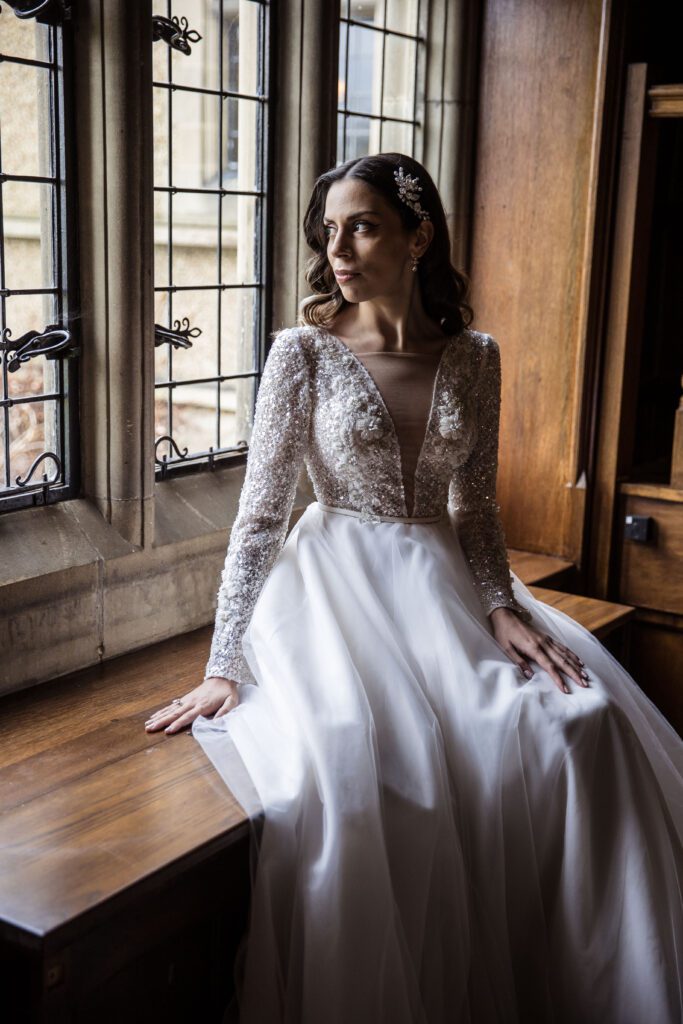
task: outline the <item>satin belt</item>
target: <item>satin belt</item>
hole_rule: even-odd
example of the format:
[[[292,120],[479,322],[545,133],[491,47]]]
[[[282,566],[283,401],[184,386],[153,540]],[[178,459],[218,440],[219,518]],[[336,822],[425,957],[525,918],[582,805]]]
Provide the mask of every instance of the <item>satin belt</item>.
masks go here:
[[[368,521],[373,521],[378,520],[388,522],[411,523],[419,524],[422,523],[432,523],[441,521],[444,517],[444,513],[432,516],[421,517],[395,516],[376,513],[365,513],[358,510],[335,506],[328,505],[319,501],[317,503],[322,510],[358,517]]]

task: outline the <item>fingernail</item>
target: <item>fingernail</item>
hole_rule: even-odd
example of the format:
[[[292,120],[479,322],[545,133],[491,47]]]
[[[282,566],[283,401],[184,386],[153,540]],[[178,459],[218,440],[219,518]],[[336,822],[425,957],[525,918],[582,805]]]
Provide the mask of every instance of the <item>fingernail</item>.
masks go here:
[[[526,669],[528,670],[524,670],[524,674],[526,678],[531,679],[533,675],[533,671]]]
[[[566,684],[564,687],[564,691],[567,693],[569,693],[571,692],[569,687]]]
[[[589,678],[587,672],[583,671],[582,670],[580,674],[582,678],[588,680]]]

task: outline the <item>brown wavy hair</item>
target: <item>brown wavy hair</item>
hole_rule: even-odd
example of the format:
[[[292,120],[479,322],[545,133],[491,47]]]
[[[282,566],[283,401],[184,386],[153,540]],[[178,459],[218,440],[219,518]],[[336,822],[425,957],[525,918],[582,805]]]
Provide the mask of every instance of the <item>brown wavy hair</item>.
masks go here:
[[[307,261],[305,269],[306,279],[313,292],[300,303],[297,325],[328,327],[339,312],[350,304],[343,295],[327,256],[327,239],[323,225],[324,213],[327,194],[333,183],[348,178],[360,179],[368,184],[397,210],[406,229],[411,230],[419,225],[420,217],[400,199],[394,173],[401,165],[406,173],[418,177],[421,185],[420,204],[429,212],[434,228],[434,235],[419,264],[417,274],[423,305],[428,316],[440,324],[446,335],[457,335],[472,322],[473,312],[466,300],[469,287],[469,278],[451,264],[450,239],[443,203],[433,180],[425,168],[410,156],[394,152],[386,152],[350,160],[320,175],[315,183],[303,221],[304,236],[313,254]]]

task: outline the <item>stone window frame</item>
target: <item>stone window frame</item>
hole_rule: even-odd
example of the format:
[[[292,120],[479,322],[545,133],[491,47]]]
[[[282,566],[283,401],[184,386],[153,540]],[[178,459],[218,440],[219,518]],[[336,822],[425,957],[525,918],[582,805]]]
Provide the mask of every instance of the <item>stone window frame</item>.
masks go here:
[[[2,151],[2,200],[0,214],[0,264],[5,264],[0,302],[0,360],[6,368],[0,387],[2,400],[3,489],[0,498],[0,514],[69,499],[78,494],[78,334],[77,325],[78,297],[73,205],[75,197],[72,92],[71,72],[73,64],[68,19],[62,4],[55,2],[48,9],[26,16],[4,4],[0,27],[0,64],[9,71],[9,80],[0,72],[0,88],[7,92],[0,104],[0,121],[5,104],[13,108],[7,124],[0,126],[0,147]],[[35,262],[28,263],[25,254],[15,262],[12,245],[35,245]],[[13,454],[9,436],[18,442],[23,408],[26,449]],[[9,190],[17,186],[22,200],[8,199]],[[34,208],[25,208],[28,195],[34,196]],[[28,348],[24,347],[30,331],[36,335]],[[25,164],[27,153],[22,146],[34,151]],[[18,377],[13,382],[13,364]],[[20,384],[16,393],[11,384]]]
[[[212,623],[223,561],[244,478],[245,454],[212,472],[203,468],[155,482],[153,404],[154,365],[153,182],[151,134],[151,0],[81,0],[73,6],[78,168],[78,214],[82,351],[80,372],[81,496],[51,505],[20,510],[0,516],[0,648],[3,652],[0,693],[20,690]],[[280,0],[271,7],[273,42],[274,120],[268,332],[295,323],[299,302],[307,291],[303,271],[307,253],[300,226],[315,177],[335,162],[339,0]],[[441,192],[451,225],[454,262],[467,271],[479,26],[475,0],[429,0],[425,117],[415,154],[427,166]],[[292,519],[312,497],[303,478]]]

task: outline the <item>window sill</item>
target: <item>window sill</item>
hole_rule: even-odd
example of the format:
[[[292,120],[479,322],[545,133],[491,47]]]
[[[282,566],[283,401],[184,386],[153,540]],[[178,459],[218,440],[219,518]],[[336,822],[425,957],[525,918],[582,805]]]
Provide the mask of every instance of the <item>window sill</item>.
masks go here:
[[[79,499],[50,506],[10,513],[0,518],[0,541],[6,554],[0,570],[0,647],[5,654],[0,672],[0,694],[24,689],[211,623],[230,531],[236,513],[245,472],[244,465],[172,478],[154,485],[155,541],[142,549],[122,538],[88,499]],[[295,507],[307,504],[311,497],[299,490]]]

